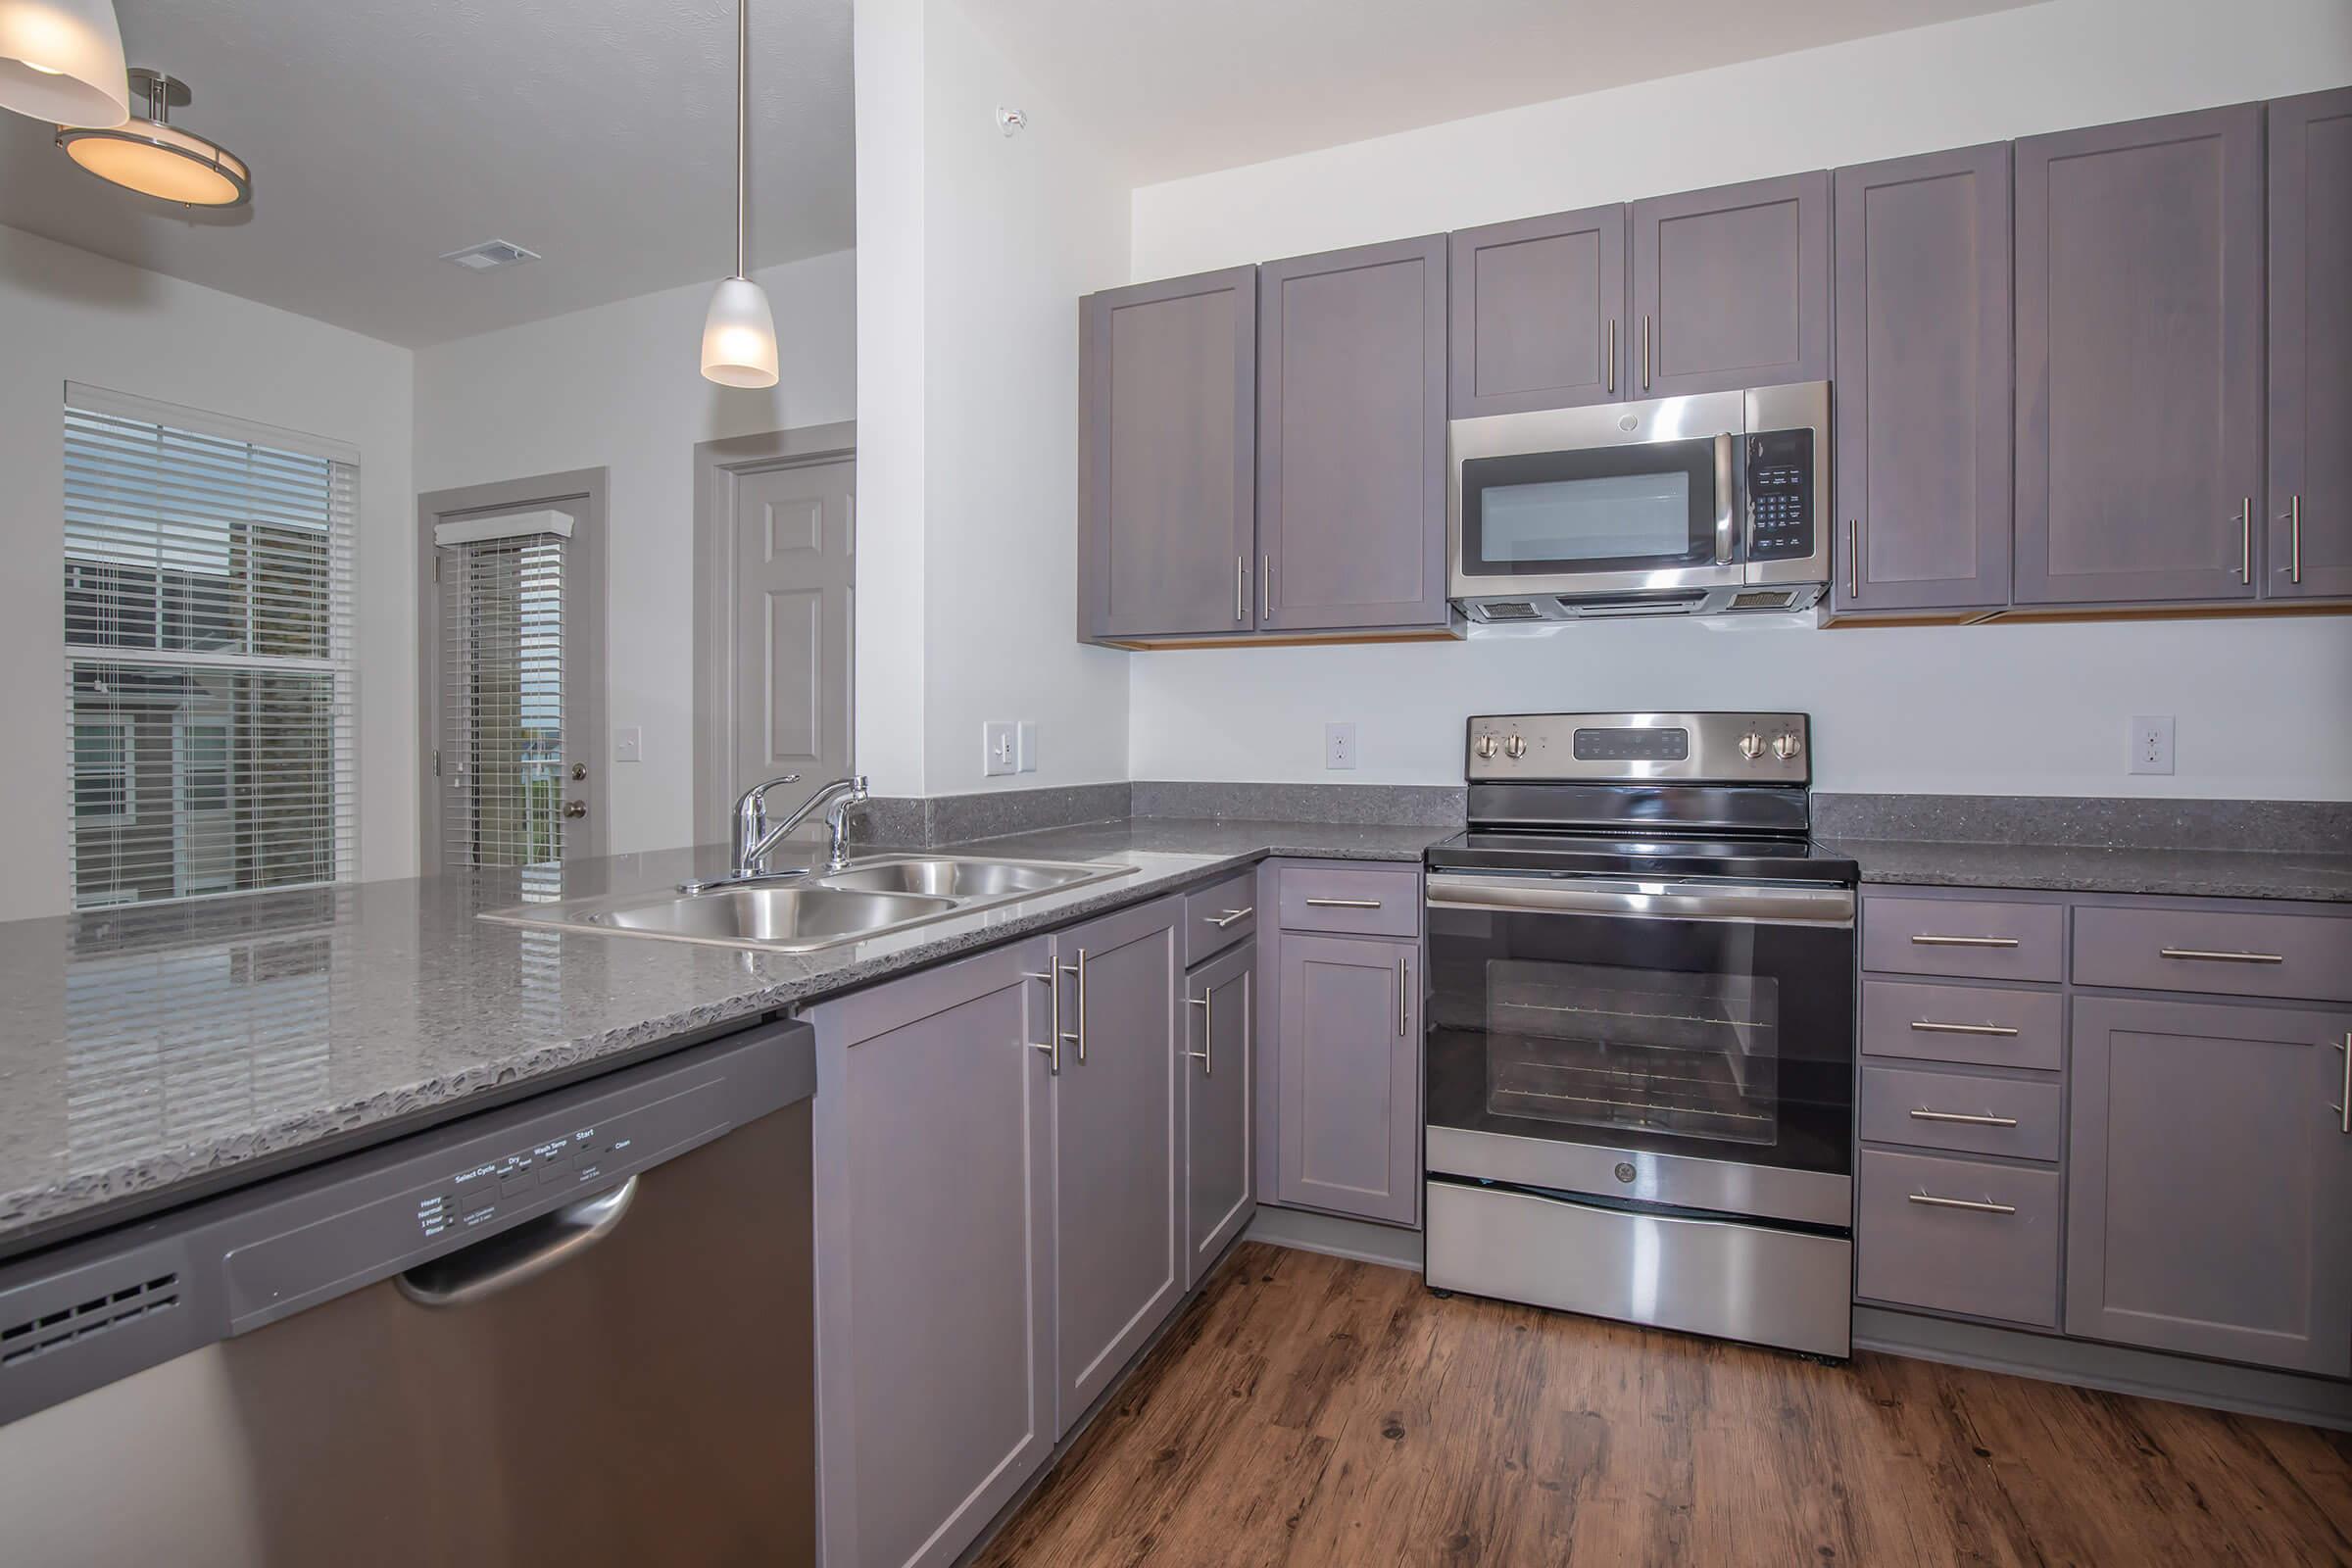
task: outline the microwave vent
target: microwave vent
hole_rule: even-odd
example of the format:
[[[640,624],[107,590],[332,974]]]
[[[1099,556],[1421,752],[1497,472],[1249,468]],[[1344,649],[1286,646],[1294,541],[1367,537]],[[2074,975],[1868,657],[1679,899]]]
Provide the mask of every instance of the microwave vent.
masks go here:
[[[1524,622],[1544,619],[1542,612],[1532,601],[1484,601],[1477,606],[1481,619],[1490,622]]]
[[[1734,597],[1725,608],[1730,611],[1782,611],[1795,608],[1797,596],[1793,590],[1744,590]]]
[[[1557,601],[1561,611],[1570,615],[1585,617],[1640,615],[1665,615],[1692,613],[1702,609],[1707,596],[1704,589],[1673,592],[1563,597]]]

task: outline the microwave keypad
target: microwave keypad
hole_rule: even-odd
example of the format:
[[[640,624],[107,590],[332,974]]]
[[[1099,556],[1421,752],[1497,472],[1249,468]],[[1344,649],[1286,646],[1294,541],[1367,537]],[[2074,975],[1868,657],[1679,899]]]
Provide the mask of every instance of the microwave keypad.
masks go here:
[[[1759,561],[1807,557],[1814,553],[1813,505],[1813,433],[1809,428],[1754,434],[1747,437],[1746,488],[1749,559]]]

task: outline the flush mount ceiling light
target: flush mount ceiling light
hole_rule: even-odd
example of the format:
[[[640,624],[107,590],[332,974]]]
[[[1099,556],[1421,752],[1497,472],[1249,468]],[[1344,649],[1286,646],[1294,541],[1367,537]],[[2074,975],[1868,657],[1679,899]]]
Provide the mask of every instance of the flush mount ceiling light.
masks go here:
[[[48,122],[76,126],[112,127],[123,124],[129,114],[124,56],[112,0],[0,0],[0,106]]]
[[[745,172],[748,0],[738,0],[735,175],[736,191],[736,272],[718,283],[707,315],[702,347],[702,373],[706,378],[727,387],[766,388],[778,383],[778,348],[770,306],[762,289],[748,277],[746,235],[746,192]]]
[[[55,141],[78,166],[101,178],[140,193],[188,206],[222,208],[241,205],[250,200],[250,175],[246,165],[218,144],[168,122],[171,108],[187,105],[191,96],[185,84],[159,72],[136,67],[126,73],[131,88],[142,97],[141,111],[117,128],[60,126]]]

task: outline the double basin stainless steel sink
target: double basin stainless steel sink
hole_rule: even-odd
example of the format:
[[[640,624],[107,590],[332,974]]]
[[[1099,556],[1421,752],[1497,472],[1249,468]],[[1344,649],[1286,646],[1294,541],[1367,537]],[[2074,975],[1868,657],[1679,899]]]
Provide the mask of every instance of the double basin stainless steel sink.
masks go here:
[[[945,856],[884,856],[853,862],[839,872],[798,872],[685,891],[610,895],[528,906],[487,913],[484,918],[511,924],[604,932],[782,953],[809,952],[1116,877],[1134,868],[1094,862],[1064,862]]]

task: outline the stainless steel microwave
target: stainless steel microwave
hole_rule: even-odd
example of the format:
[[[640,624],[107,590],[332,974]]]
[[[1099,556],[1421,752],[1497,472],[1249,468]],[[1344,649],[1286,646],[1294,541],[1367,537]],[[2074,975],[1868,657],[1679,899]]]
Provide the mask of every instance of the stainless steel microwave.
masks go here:
[[[1592,616],[1803,610],[1815,604],[1829,581],[1829,385],[1816,382],[1627,403],[1455,419],[1448,426],[1447,496],[1449,597],[1474,623],[1537,622]]]

